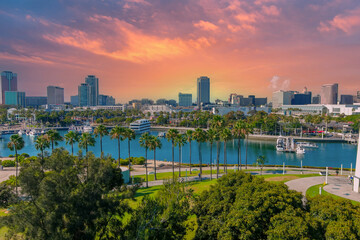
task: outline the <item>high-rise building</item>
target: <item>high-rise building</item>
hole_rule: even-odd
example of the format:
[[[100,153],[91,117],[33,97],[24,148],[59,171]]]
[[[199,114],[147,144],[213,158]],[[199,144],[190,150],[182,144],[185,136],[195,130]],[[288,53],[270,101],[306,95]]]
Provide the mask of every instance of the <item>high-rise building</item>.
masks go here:
[[[312,97],[312,102],[310,103],[315,104],[320,104],[321,102],[321,97],[318,93],[318,95]]]
[[[70,99],[70,104],[73,106],[79,106],[79,96],[77,95],[73,96],[71,96]]]
[[[17,91],[17,74],[10,71],[4,71],[1,73],[0,92],[0,104],[5,104],[5,92],[8,91]]]
[[[63,88],[56,86],[48,86],[47,89],[47,104],[53,105],[57,105],[64,104],[64,88]]]
[[[81,83],[79,87],[78,88],[78,105],[81,107],[86,106],[90,106],[89,103],[90,96],[90,92],[91,86],[88,85],[90,84],[85,83]]]
[[[203,104],[207,104],[210,103],[210,80],[209,78],[205,76],[202,76],[197,79],[197,105],[199,106]]]
[[[93,75],[88,75],[85,79],[85,83],[87,83],[88,84],[90,88],[89,89],[90,92],[89,93],[88,105],[91,106],[95,106],[99,104],[99,99],[98,101],[99,95],[99,79],[97,78]]]
[[[188,107],[192,106],[192,94],[181,93],[180,92],[178,96],[179,98],[178,103],[179,101],[179,106]]]
[[[352,95],[341,95],[340,102],[340,104],[350,104],[350,105],[354,103],[354,99]]]
[[[104,95],[99,95],[99,105],[104,106],[111,106],[115,105],[115,100],[112,96]]]
[[[48,104],[47,103],[47,97],[45,96],[27,96],[25,97],[26,107],[30,107],[37,108],[40,106]]]
[[[13,105],[18,106],[25,107],[26,102],[25,101],[25,92],[11,91],[6,91],[5,94],[5,104],[8,105]]]
[[[293,97],[291,101],[291,105],[304,105],[311,104],[312,99],[312,95],[311,92],[307,92],[307,91],[303,93],[298,93],[293,95]]]
[[[338,84],[336,83],[334,84],[326,84],[321,87],[321,104],[337,104],[338,100]]]
[[[288,91],[278,90],[280,91],[273,92],[272,104],[273,108],[278,108],[284,105],[291,105],[291,101],[293,97],[294,93],[293,91]]]

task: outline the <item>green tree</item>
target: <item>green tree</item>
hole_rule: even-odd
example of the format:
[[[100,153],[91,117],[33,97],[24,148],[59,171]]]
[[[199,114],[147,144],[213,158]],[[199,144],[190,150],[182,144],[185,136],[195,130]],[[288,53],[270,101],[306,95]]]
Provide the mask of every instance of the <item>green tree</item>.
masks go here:
[[[49,130],[45,135],[47,135],[47,137],[51,143],[52,152],[54,149],[54,145],[57,146],[59,141],[62,141],[63,139],[59,133],[59,132],[53,129]]]
[[[35,147],[36,149],[41,151],[41,157],[43,163],[44,161],[44,151],[45,149],[50,147],[50,142],[47,136],[45,135],[44,135],[37,137],[37,139],[35,141]]]
[[[94,134],[97,138],[99,135],[100,139],[100,145],[101,155],[103,154],[102,139],[103,137],[108,135],[109,133],[107,129],[104,125],[101,124],[97,126],[94,130]]]
[[[194,140],[196,140],[198,144],[199,161],[200,167],[200,180],[202,180],[202,160],[201,143],[202,143],[206,141],[206,134],[203,129],[198,128],[194,131],[193,136]]]
[[[178,130],[174,129],[170,129],[166,134],[166,138],[169,142],[170,140],[172,144],[172,167],[173,175],[173,179],[175,179],[175,174],[174,157],[174,151],[175,143],[176,139],[179,134]]]
[[[191,146],[193,145],[191,145],[193,138],[193,130],[187,130],[185,134],[186,135],[186,139],[189,144],[189,161],[190,167],[189,165],[190,171],[190,175],[191,173],[191,167],[192,163],[191,165],[192,155]]]
[[[224,148],[224,171],[227,175],[227,151],[226,146],[228,141],[232,139],[232,137],[231,130],[227,128],[224,128],[220,133],[220,137],[223,142]]]
[[[162,145],[161,141],[160,140],[157,136],[151,136],[150,146],[150,150],[153,150],[154,152],[154,180],[157,180],[156,169],[156,150],[157,148],[161,149]]]
[[[88,147],[91,146],[95,146],[96,141],[95,140],[95,139],[91,133],[83,133],[80,138],[79,141],[79,148],[85,149],[86,153],[87,155],[88,153]]]
[[[262,172],[265,162],[266,164],[266,159],[264,155],[260,155],[259,157],[258,155],[258,159],[257,157],[255,164],[256,162],[256,165],[260,166],[261,170],[260,176],[261,174],[262,176]]]
[[[24,146],[24,141],[22,137],[17,134],[15,134],[10,137],[10,141],[8,142],[7,146],[11,151],[15,151],[16,172],[16,193],[18,196],[18,150],[21,150]]]
[[[148,187],[148,168],[147,159],[148,161],[147,153],[150,146],[151,138],[150,134],[147,132],[145,133],[143,133],[140,138],[139,141],[141,147],[145,148],[145,161],[146,177],[146,187]]]
[[[120,144],[123,139],[123,135],[125,131],[125,128],[122,127],[118,125],[113,128],[112,129],[110,132],[111,139],[117,139],[118,141],[118,162],[120,167],[120,161],[121,155],[120,148]]]
[[[1,183],[0,184],[0,208],[6,208],[10,206],[12,204],[16,202],[16,196],[14,195],[12,187],[3,182]]]
[[[121,187],[123,183],[121,170],[115,166],[110,158],[106,159],[95,158],[93,154],[90,154],[86,164],[80,159],[78,160],[70,155],[65,149],[55,149],[50,157],[46,159],[46,175],[42,170],[38,161],[32,161],[22,166],[19,177],[20,186],[25,196],[32,196],[30,201],[21,201],[13,207],[10,214],[4,219],[9,230],[10,237],[14,237],[18,232],[26,239],[108,239],[112,236],[119,235],[115,231],[121,227],[124,214],[129,210],[126,199],[128,194],[131,198],[132,193]]]
[[[79,138],[79,133],[75,131],[69,131],[68,133],[64,135],[64,138],[66,142],[66,144],[70,144],[71,146],[71,152],[73,156],[74,149],[73,148],[74,144],[78,142],[80,137]]]
[[[247,169],[247,159],[248,153],[247,155],[248,151],[248,141],[249,135],[253,133],[253,125],[249,123],[246,123],[245,133],[246,137],[246,143],[245,158],[245,169]]]
[[[183,146],[184,146],[187,141],[186,136],[182,134],[178,134],[178,135],[175,141],[175,146],[178,146],[179,150],[179,177],[181,177],[181,150]]]
[[[212,128],[210,128],[206,133],[206,141],[209,142],[210,146],[210,161],[209,159],[210,167],[210,178],[212,181],[212,166],[213,162],[212,161],[212,155],[213,143],[218,140],[218,135],[216,131]]]
[[[241,160],[241,139],[244,138],[246,129],[246,123],[242,120],[238,120],[235,124],[232,130],[232,135],[233,133],[234,137],[238,139],[238,147],[237,145],[238,153],[237,155],[238,159],[238,164],[237,168],[241,170],[242,167],[240,166],[242,165]]]
[[[129,128],[126,128],[124,132],[123,133],[123,137],[128,140],[128,149],[129,163],[128,168],[129,166],[129,177],[131,181],[131,173],[130,175],[131,169],[131,159],[130,144],[131,140],[134,140],[135,138],[135,132]]]
[[[214,116],[211,122],[211,127],[216,131],[217,135],[220,136],[221,131],[225,126],[225,122],[223,118],[221,116],[217,115],[215,116]],[[219,173],[220,155],[220,137],[219,137],[218,137],[216,143],[216,148],[217,152],[216,156],[217,170],[217,178],[219,178]]]

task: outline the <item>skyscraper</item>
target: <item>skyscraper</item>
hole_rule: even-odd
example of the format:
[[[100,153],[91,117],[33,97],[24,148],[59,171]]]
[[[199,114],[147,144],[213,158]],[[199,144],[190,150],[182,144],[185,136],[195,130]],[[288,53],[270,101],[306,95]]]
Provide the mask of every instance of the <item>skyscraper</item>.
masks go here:
[[[89,91],[90,91],[89,94],[88,105],[91,106],[95,106],[99,104],[99,79],[97,78],[93,75],[88,75],[85,79],[85,83],[87,83],[88,84],[90,88]]]
[[[48,86],[47,89],[47,104],[53,104],[55,105],[64,104],[64,88],[63,88],[56,86]]]
[[[182,106],[187,107],[192,106],[192,94],[180,93],[179,94],[179,106]]]
[[[274,92],[273,91],[272,106],[274,108],[278,108],[283,106],[284,105],[291,105],[291,101],[293,97],[294,93],[295,92],[290,91],[286,91],[281,90]]]
[[[334,84],[326,84],[321,87],[321,104],[337,104],[338,100],[338,84],[336,83]]]
[[[0,92],[0,104],[5,104],[5,92],[8,91],[17,91],[17,74],[10,71],[4,71],[1,73]]]
[[[18,106],[25,107],[26,104],[25,99],[25,92],[11,91],[6,91],[5,94],[5,104],[8,105],[13,105]]]
[[[197,79],[197,105],[200,106],[201,104],[205,104],[210,103],[210,80],[209,78],[205,76],[202,76]]]
[[[89,105],[90,93],[90,88],[89,84],[85,83],[81,83],[79,87],[78,88],[78,103],[80,107],[87,106],[91,106]]]

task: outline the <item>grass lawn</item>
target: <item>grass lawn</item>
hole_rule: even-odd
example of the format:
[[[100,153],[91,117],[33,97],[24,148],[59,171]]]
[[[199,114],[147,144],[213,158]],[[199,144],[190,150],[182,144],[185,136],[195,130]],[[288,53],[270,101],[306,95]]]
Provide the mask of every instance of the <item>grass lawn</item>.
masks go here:
[[[319,189],[320,185],[322,187],[325,185],[321,184],[320,184],[310,187],[306,192],[306,196],[307,198],[311,198],[316,196],[319,195]],[[335,199],[345,199],[350,201],[355,205],[360,206],[360,202],[351,200],[344,198],[341,197],[327,192],[323,189],[322,190],[322,195],[326,196],[330,196],[334,198]]]
[[[7,232],[7,227],[1,227],[0,230],[0,239],[5,239],[5,235]],[[3,216],[7,215],[6,214],[5,211],[7,210],[5,209],[0,209],[0,217]]]

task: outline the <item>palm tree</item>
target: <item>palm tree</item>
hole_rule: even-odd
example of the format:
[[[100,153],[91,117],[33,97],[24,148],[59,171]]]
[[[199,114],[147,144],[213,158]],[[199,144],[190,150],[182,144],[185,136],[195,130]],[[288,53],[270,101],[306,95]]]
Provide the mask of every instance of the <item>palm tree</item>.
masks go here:
[[[265,156],[264,155],[260,155],[256,160],[256,164],[259,165],[260,165],[261,171],[260,175],[262,175],[262,173],[263,167],[266,162]]]
[[[110,132],[111,139],[117,139],[118,141],[118,155],[119,167],[120,165],[120,143],[123,139],[123,133],[125,132],[125,128],[122,127],[118,125],[114,127]]]
[[[179,147],[179,177],[181,177],[181,150],[182,146],[184,146],[187,141],[186,136],[182,134],[179,134],[176,139],[175,141],[175,145]]]
[[[227,141],[231,140],[232,138],[231,130],[227,128],[225,128],[221,131],[220,136],[223,142],[224,146],[224,171],[227,175],[227,154],[226,145]]]
[[[218,136],[220,136],[220,134],[225,125],[225,122],[222,116],[217,115],[215,116],[214,116],[211,122],[211,126],[216,132]],[[217,153],[216,157],[217,167],[217,179],[219,176],[219,170],[220,152],[220,138],[221,137],[217,137],[216,142]]]
[[[198,128],[194,131],[193,135],[194,139],[198,142],[199,161],[200,167],[200,180],[202,180],[202,160],[201,147],[201,143],[206,141],[206,134],[203,129]]]
[[[246,123],[245,133],[246,137],[246,145],[245,160],[245,169],[247,169],[247,160],[248,144],[248,140],[249,134],[252,134],[253,132],[253,125],[249,123]]]
[[[179,133],[178,130],[174,129],[170,129],[166,134],[166,138],[169,142],[170,140],[172,144],[172,166],[173,174],[173,178],[175,178],[174,161],[174,151],[175,141]]]
[[[54,148],[54,145],[57,146],[59,141],[62,141],[63,139],[59,133],[59,132],[53,129],[49,130],[46,134],[48,138],[51,143],[52,152]]]
[[[95,139],[91,133],[83,133],[80,138],[79,141],[79,148],[81,148],[85,149],[87,155],[88,151],[88,147],[90,146],[94,146],[96,141],[95,140]]]
[[[246,130],[246,123],[242,120],[240,120],[236,122],[232,130],[233,135],[238,139],[238,164],[237,168],[241,170],[241,164],[242,166],[241,159],[241,139],[244,138],[245,128]]]
[[[98,125],[94,130],[94,133],[96,137],[100,136],[100,143],[101,157],[103,152],[102,143],[102,138],[107,135],[109,134],[107,128],[103,125],[102,124]]]
[[[123,133],[123,137],[128,140],[128,154],[129,158],[128,156],[129,161],[128,165],[129,169],[129,178],[131,182],[130,168],[131,166],[130,149],[130,144],[131,140],[135,139],[135,132],[129,128],[126,128],[124,132]]]
[[[218,135],[216,131],[212,128],[210,128],[207,132],[206,140],[210,143],[210,178],[212,181],[212,149],[214,141],[217,141],[218,137]]]
[[[185,134],[186,135],[186,139],[189,144],[189,155],[190,171],[190,175],[191,173],[191,159],[192,155],[191,148],[191,143],[193,139],[193,130],[187,130]]]
[[[151,136],[150,147],[150,149],[154,151],[154,180],[157,180],[156,173],[156,149],[159,148],[159,150],[162,146],[162,144],[159,138],[155,136]]]
[[[79,133],[75,131],[69,131],[64,137],[66,141],[66,144],[70,144],[71,146],[72,154],[72,156],[74,151],[73,149],[73,145],[77,142],[79,141]]]
[[[17,151],[22,149],[24,146],[24,141],[22,137],[17,134],[15,134],[10,137],[10,142],[8,142],[7,146],[11,151],[15,151],[15,155],[16,169],[16,193],[18,196],[18,190],[17,186],[18,186],[17,182],[18,172],[18,156]]]
[[[47,139],[47,135],[41,135],[43,136],[39,136],[35,141],[35,147],[36,149],[41,151],[41,154],[42,162],[44,162],[44,151],[45,149],[50,147],[50,142],[48,138]]]
[[[147,132],[142,134],[139,140],[140,146],[145,148],[145,160],[146,176],[146,187],[148,187],[148,170],[147,157],[147,153],[149,146],[150,148],[151,137],[149,133]]]

